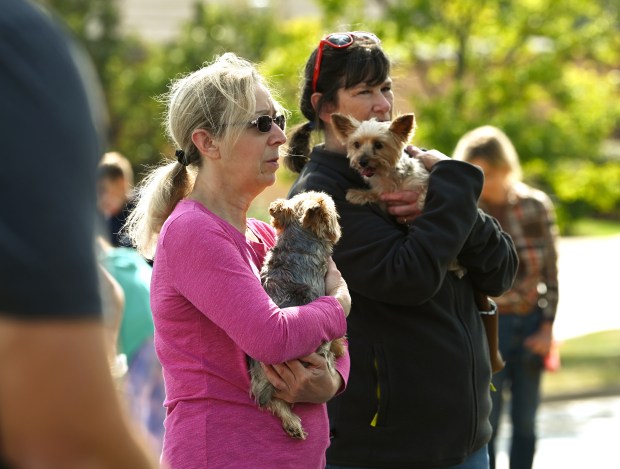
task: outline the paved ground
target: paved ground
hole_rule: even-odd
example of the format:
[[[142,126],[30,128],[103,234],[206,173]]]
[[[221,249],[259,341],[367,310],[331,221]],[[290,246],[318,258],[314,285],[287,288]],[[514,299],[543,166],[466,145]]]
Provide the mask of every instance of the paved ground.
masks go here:
[[[600,238],[561,238],[559,246],[559,265],[560,299],[554,332],[557,338],[561,340],[603,330],[620,329],[620,303],[617,299],[620,285],[618,269],[620,265],[620,235]]]
[[[603,238],[561,238],[559,249],[560,298],[557,321],[554,330],[556,338],[562,340],[604,330],[620,329],[620,304],[617,300],[620,285],[617,267],[620,263],[620,235]],[[543,402],[538,415],[538,427],[539,439],[533,469],[620,469],[620,396],[615,396],[556,402]],[[504,415],[498,443],[497,469],[509,469],[507,450],[510,425]]]
[[[533,469],[620,469],[620,396],[616,396],[560,402],[544,403],[540,409],[538,417],[539,440]],[[511,429],[505,418],[501,427],[496,469],[508,469],[507,439]]]

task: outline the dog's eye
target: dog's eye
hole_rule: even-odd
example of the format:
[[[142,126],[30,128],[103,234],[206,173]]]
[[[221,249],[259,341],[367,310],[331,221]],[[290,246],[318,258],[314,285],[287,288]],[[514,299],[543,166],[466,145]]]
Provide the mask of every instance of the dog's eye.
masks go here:
[[[374,148],[377,150],[381,150],[383,147],[383,143],[379,141],[375,142],[374,143]]]
[[[359,149],[361,146],[361,144],[359,142],[355,141],[354,143],[353,141],[353,146],[355,149]]]

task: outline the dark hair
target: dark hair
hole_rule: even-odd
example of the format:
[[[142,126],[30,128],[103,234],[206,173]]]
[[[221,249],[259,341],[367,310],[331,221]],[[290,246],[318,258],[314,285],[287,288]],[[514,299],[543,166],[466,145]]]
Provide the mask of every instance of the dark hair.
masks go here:
[[[300,172],[307,161],[310,153],[310,138],[312,130],[319,130],[324,128],[319,116],[322,107],[327,103],[337,103],[337,91],[341,88],[350,88],[364,82],[371,86],[379,84],[386,80],[390,73],[390,60],[377,42],[357,38],[350,47],[337,49],[325,44],[317,84],[317,92],[323,93],[316,109],[312,106],[311,97],[313,93],[312,86],[314,66],[318,48],[313,51],[305,65],[304,76],[300,94],[300,112],[309,121],[294,128],[289,136],[289,141],[284,159],[285,166],[293,172]]]
[[[97,167],[97,180],[100,181],[106,180],[113,181],[119,180],[124,178],[125,176],[121,168],[115,165],[103,164]]]

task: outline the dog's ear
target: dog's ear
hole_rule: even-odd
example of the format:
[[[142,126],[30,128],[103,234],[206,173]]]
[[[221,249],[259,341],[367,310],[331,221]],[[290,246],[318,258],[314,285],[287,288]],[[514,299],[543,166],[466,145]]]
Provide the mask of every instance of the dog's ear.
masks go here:
[[[359,125],[359,122],[353,118],[339,113],[331,113],[331,118],[337,138],[344,144],[350,134],[354,132]]]
[[[399,116],[393,120],[390,126],[390,131],[397,135],[401,139],[403,143],[407,143],[412,136],[415,130],[415,117],[413,113],[407,113]]]
[[[338,214],[332,199],[326,195],[323,194],[312,201],[303,214],[301,222],[302,227],[314,233],[318,238],[327,240],[334,244],[341,238],[341,229],[338,220]]]
[[[326,213],[325,222],[323,225],[324,230],[323,233],[325,238],[330,240],[332,244],[336,244],[339,240],[341,236],[341,228],[340,224],[338,220],[340,218],[335,210]]]
[[[289,223],[290,218],[293,216],[293,211],[286,199],[281,198],[275,200],[270,204],[269,208],[269,212],[271,216],[271,223],[273,227],[277,230],[283,230]]]

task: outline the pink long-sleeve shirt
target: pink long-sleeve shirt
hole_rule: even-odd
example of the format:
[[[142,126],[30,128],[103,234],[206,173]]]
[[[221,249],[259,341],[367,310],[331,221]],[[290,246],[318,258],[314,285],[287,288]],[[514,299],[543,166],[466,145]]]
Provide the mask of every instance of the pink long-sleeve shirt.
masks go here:
[[[324,404],[295,404],[294,410],[300,417],[309,437],[304,441],[294,440],[283,431],[280,420],[267,411],[260,410],[251,395],[246,354],[266,363],[278,363],[309,354],[322,342],[343,336],[346,330],[346,320],[339,302],[333,297],[322,297],[305,306],[281,309],[270,299],[261,286],[259,272],[266,252],[275,243],[275,232],[265,223],[249,218],[248,226],[261,242],[249,241],[231,225],[195,201],[183,200],[177,206],[163,227],[158,240],[151,285],[151,303],[155,327],[155,346],[163,367],[167,396],[164,404],[167,408],[166,429],[162,459],[172,469],[207,468],[322,468],[325,464],[324,453],[329,444],[327,411]],[[346,382],[349,370],[348,355],[339,360],[337,367]]]

